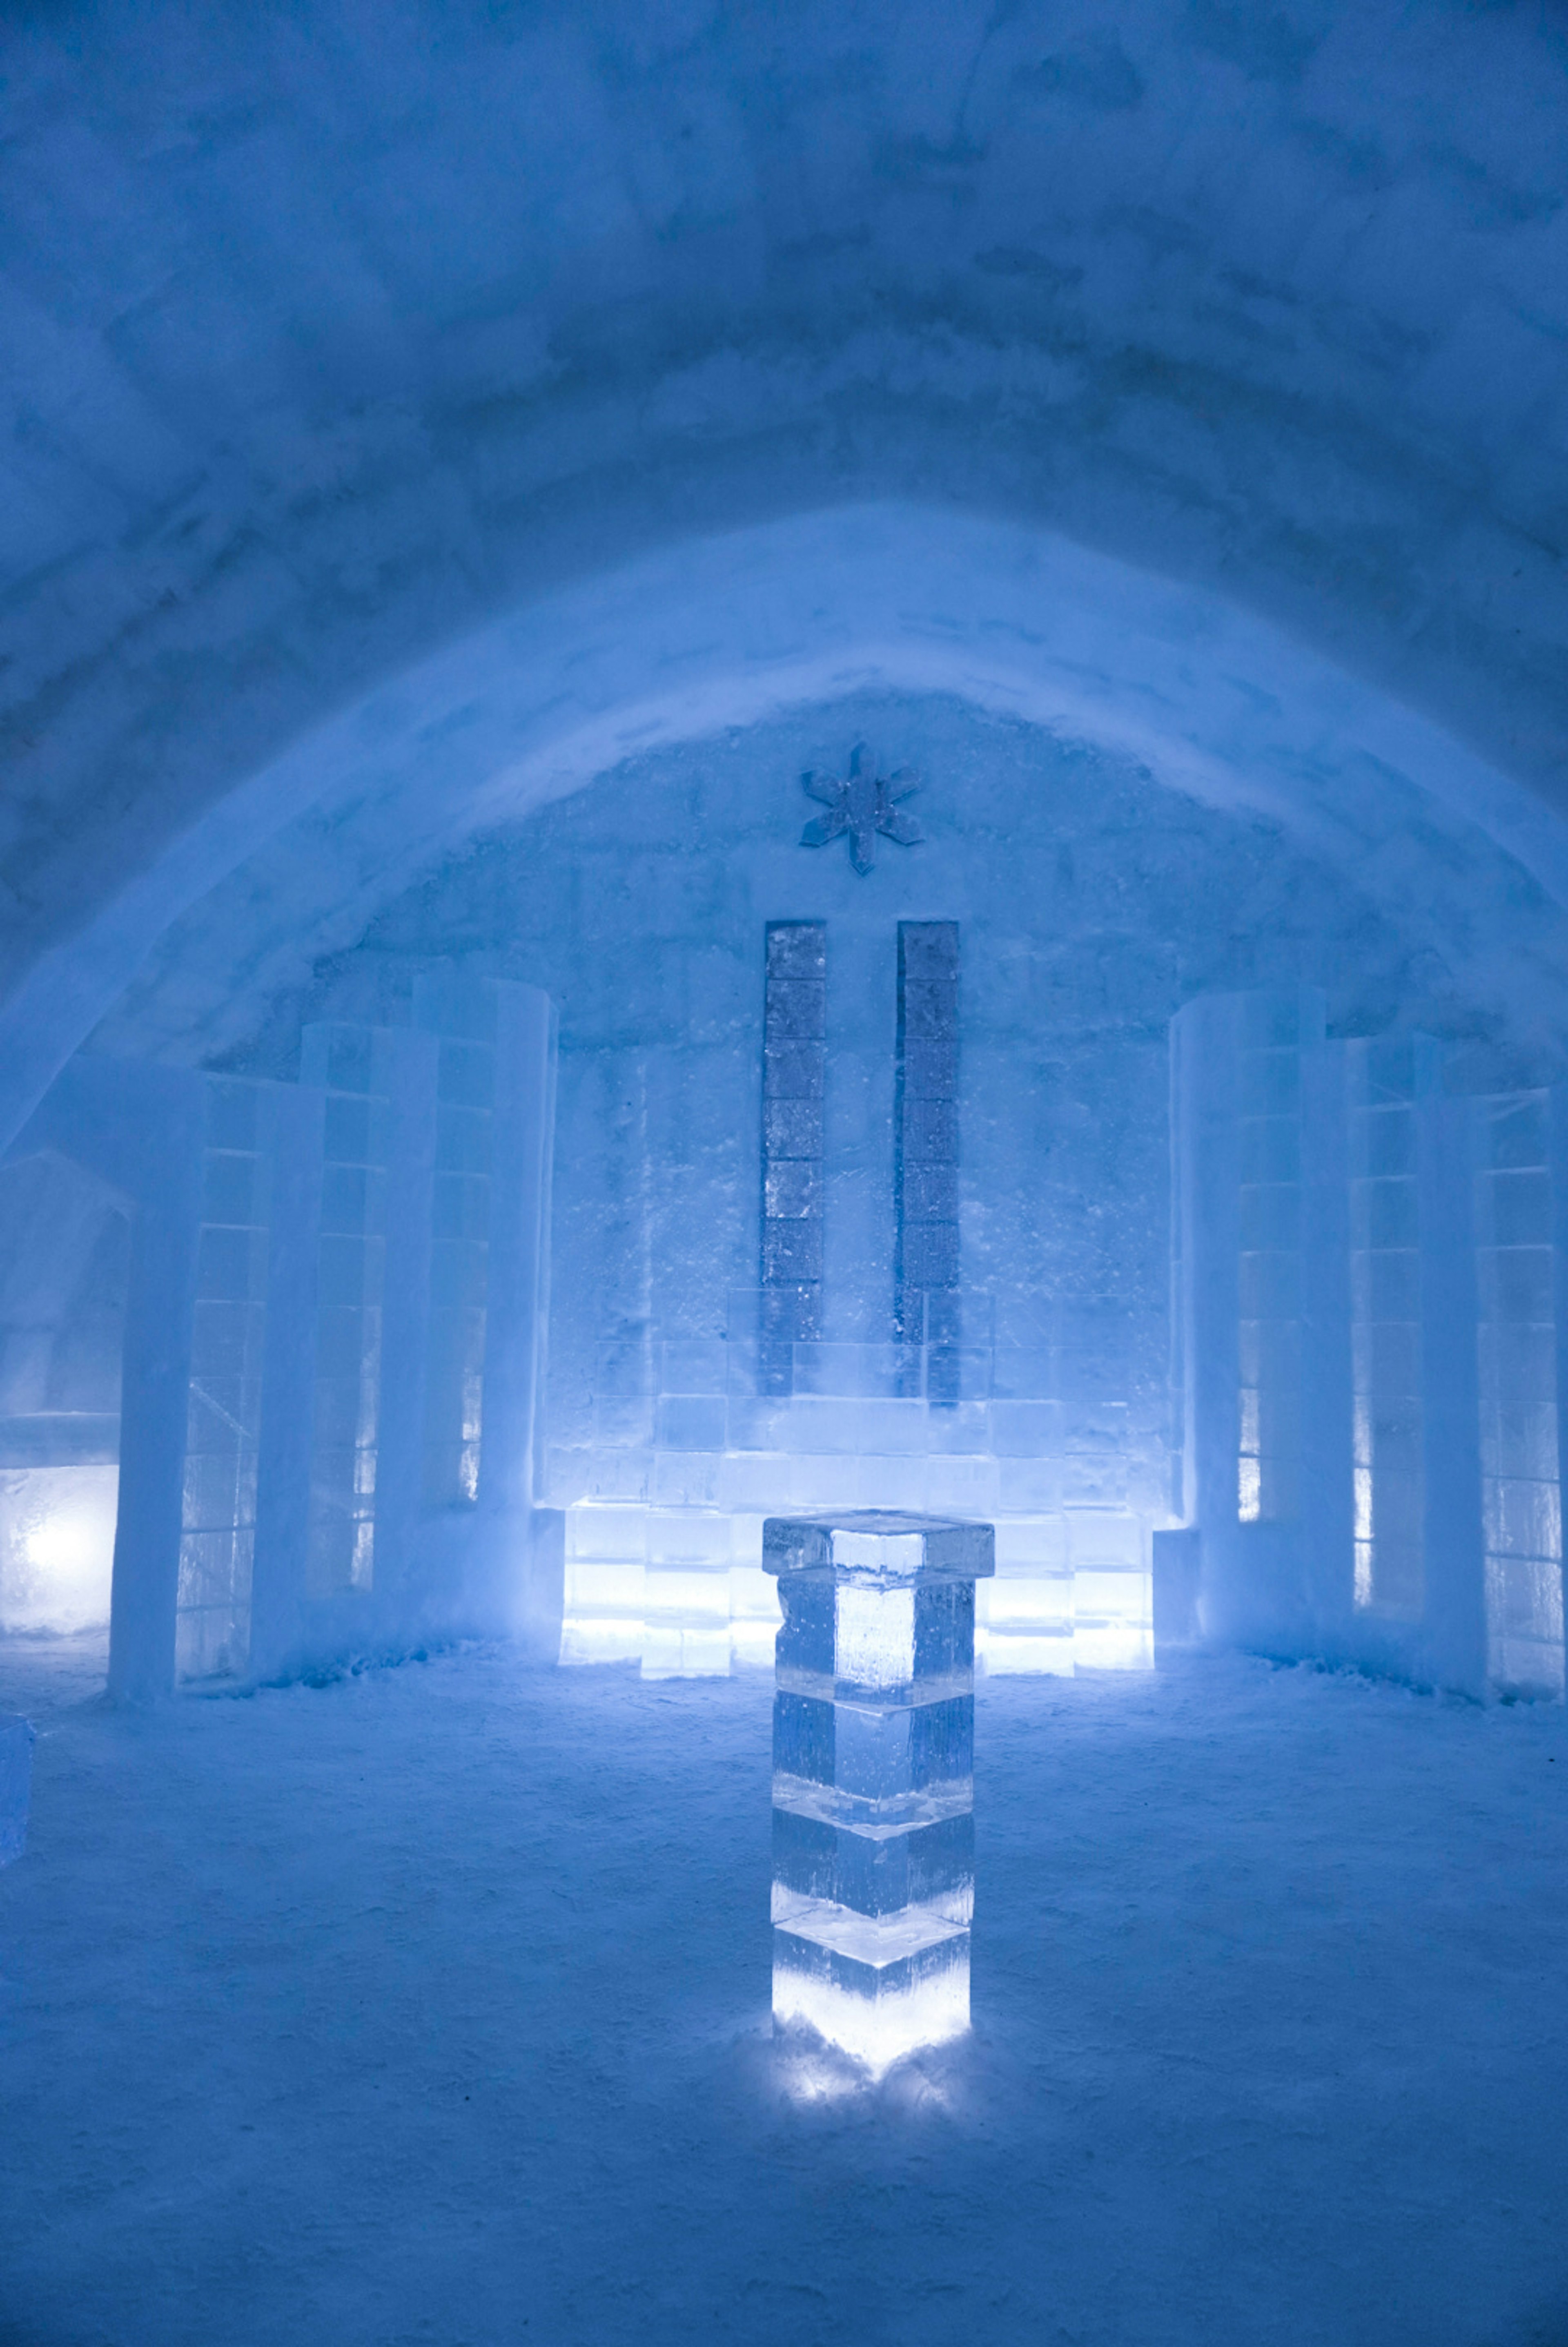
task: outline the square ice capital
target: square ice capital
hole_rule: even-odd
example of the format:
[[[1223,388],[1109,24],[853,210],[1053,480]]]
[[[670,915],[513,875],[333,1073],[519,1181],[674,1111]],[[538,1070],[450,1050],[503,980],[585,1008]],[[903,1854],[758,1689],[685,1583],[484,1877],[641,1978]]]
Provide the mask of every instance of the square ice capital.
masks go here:
[[[830,1572],[836,1580],[850,1579],[885,1587],[938,1581],[970,1582],[994,1574],[994,1531],[991,1524],[890,1511],[871,1510],[767,1518],[763,1531],[763,1569],[777,1575]]]
[[[783,1617],[775,1646],[776,1687],[838,1704],[925,1704],[972,1692],[974,1581],[967,1577],[935,1576],[891,1581],[822,1568],[783,1573],[778,1581]]]
[[[28,1817],[34,1727],[25,1717],[0,1714],[0,1866],[21,1857],[25,1847]]]

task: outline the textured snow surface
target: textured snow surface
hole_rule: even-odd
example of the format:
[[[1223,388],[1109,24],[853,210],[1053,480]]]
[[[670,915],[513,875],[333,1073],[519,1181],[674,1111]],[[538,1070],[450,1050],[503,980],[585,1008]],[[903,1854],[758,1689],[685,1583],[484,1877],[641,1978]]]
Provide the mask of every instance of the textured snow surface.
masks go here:
[[[863,2089],[769,2034],[768,1680],[647,1687],[619,1673],[543,1674],[493,1648],[252,1698],[187,1702],[153,1719],[110,1715],[96,1699],[90,1643],[0,1646],[0,1700],[40,1719],[30,1851],[0,1880],[0,2045],[5,2078],[0,2339],[34,2347],[197,2342],[1546,2342],[1568,2336],[1563,2106],[1568,2088],[1568,1726],[1560,1708],[1468,1708],[1356,1680],[1227,1659],[1169,1676],[983,1687],[977,1737],[978,1889],[972,2040]]]
[[[1563,802],[1563,747],[1564,251],[1562,11],[1399,0],[1024,0],[1003,9],[944,1],[583,0],[570,10],[491,0],[311,0],[289,8],[58,0],[5,11],[0,192],[0,571],[8,590],[1,705],[17,783],[1,811],[5,989],[246,776],[360,692],[494,616],[656,546],[852,499],[921,493],[1039,521],[1172,576],[1205,581],[1357,665]]]

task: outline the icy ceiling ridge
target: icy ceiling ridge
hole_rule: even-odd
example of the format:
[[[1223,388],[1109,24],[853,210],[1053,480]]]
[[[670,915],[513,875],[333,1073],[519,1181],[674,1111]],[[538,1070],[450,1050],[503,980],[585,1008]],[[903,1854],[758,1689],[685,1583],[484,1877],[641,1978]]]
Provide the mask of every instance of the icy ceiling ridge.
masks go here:
[[[1568,835],[1537,799],[1423,720],[1218,599],[1154,578],[1050,536],[929,507],[884,506],[831,511],[687,544],[535,603],[421,665],[300,743],[211,811],[71,949],[47,957],[0,1026],[0,1048],[18,1099],[46,1081],[173,923],[174,1002],[185,1028],[162,1039],[174,1057],[209,1056],[255,1029],[259,1001],[300,981],[315,958],[354,943],[377,908],[453,842],[578,789],[626,760],[868,690],[911,695],[940,692],[1131,759],[1161,783],[1217,807],[1263,813],[1336,865],[1360,872],[1389,824],[1461,841],[1479,825],[1557,901],[1568,905]]]
[[[688,7],[651,0],[560,12],[440,5],[170,12],[113,0],[15,23],[5,35],[0,322],[13,392],[3,467],[6,794],[0,933],[6,990],[234,788],[364,692],[506,610],[678,540],[822,505],[903,493],[1033,519],[1262,611],[1400,694],[1549,794],[1563,781],[1566,293],[1560,176],[1563,36],[1547,13],[1372,5],[1248,9],[1206,0],[1042,6]]]

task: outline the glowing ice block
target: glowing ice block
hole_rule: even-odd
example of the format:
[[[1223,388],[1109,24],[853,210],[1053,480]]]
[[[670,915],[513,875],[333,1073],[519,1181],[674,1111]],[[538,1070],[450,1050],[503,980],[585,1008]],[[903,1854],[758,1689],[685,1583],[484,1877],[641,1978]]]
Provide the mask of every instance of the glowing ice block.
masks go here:
[[[776,1649],[773,1801],[773,1997],[776,2023],[802,2021],[877,2074],[914,2049],[957,2036],[969,2027],[970,1938],[973,1888],[972,1796],[974,1582],[994,1573],[994,1535],[991,1525],[878,1511],[768,1519],[763,1532],[764,1569],[778,1576],[783,1617]]]
[[[34,1728],[25,1717],[0,1714],[0,1866],[21,1857],[25,1847],[28,1815]]]

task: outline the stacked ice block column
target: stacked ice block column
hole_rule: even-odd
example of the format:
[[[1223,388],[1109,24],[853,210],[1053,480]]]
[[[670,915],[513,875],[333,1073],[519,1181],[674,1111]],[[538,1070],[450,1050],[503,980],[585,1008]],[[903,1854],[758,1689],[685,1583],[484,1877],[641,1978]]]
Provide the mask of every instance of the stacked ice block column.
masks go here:
[[[972,1788],[974,1583],[994,1572],[993,1527],[880,1511],[768,1519],[764,1528],[764,1567],[778,1577],[784,1618],[776,1650],[773,1804],[773,2001],[776,2022],[802,2021],[874,2071],[968,2028],[973,1875]]]

